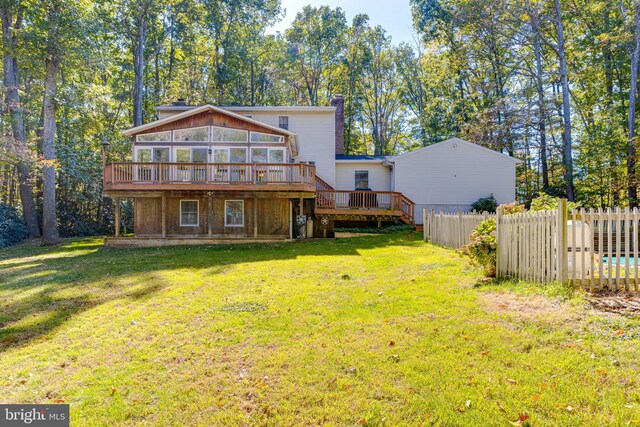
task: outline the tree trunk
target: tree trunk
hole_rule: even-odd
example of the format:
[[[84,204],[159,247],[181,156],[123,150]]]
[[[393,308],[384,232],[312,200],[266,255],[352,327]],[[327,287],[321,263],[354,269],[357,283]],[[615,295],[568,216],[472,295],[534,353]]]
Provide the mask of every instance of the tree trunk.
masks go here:
[[[559,59],[559,71],[562,88],[562,104],[564,128],[563,139],[563,154],[565,166],[565,183],[567,200],[574,201],[574,183],[573,170],[572,147],[571,124],[571,116],[570,97],[566,59],[565,44],[560,4],[560,0],[555,0],[555,9],[557,21],[557,35],[558,39],[557,48],[557,52]]]
[[[140,126],[143,122],[143,99],[145,59],[144,54],[146,34],[147,29],[146,14],[143,14],[138,21],[137,37],[136,38],[134,50],[134,76],[133,99],[133,116],[134,126]]]
[[[547,155],[546,130],[546,119],[545,98],[542,73],[543,73],[542,64],[541,41],[538,33],[539,29],[537,27],[535,30],[534,50],[536,59],[536,86],[538,97],[538,125],[540,148],[540,157],[542,180],[542,187],[543,191],[547,191],[549,187],[549,179]]]
[[[13,137],[22,152],[21,157],[26,156],[27,146],[23,114],[18,89],[19,84],[17,62],[15,55],[15,40],[13,32],[14,27],[11,8],[7,7],[0,9],[0,18],[2,22],[2,30],[4,74],[4,84],[6,88],[6,107],[10,114]],[[34,238],[40,236],[32,185],[30,177],[30,167],[27,159],[21,158],[17,166],[20,196],[24,219],[28,229],[29,237]],[[20,27],[21,23],[20,15],[16,21],[15,28]]]
[[[56,209],[55,156],[56,116],[56,112],[55,99],[57,91],[57,79],[59,67],[58,60],[55,54],[50,54],[45,61],[46,72],[43,105],[43,134],[42,143],[44,160],[43,171],[43,243],[50,245],[57,244],[60,240],[57,222]]]
[[[628,195],[630,207],[638,207],[637,192],[636,155],[636,122],[635,118],[636,114],[637,83],[638,77],[638,69],[640,57],[640,2],[634,1],[635,12],[634,23],[634,47],[631,62],[631,72],[630,87],[628,109],[628,131],[627,154]]]

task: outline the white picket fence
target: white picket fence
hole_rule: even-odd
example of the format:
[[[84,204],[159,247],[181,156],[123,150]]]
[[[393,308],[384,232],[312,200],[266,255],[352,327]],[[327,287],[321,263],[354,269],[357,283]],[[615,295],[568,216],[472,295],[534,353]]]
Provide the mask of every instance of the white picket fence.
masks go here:
[[[640,213],[637,209],[575,210],[567,214],[566,201],[561,199],[557,210],[503,215],[499,212],[496,217],[497,257],[496,261],[497,278],[515,278],[536,283],[567,282],[593,291],[602,289],[613,290],[638,291],[640,286]],[[464,245],[476,225],[490,216],[486,214],[437,214],[425,211],[425,239],[437,244],[457,249]]]
[[[567,222],[558,214],[558,210],[551,211],[530,212],[508,215],[502,215],[498,213],[496,225],[497,252],[496,259],[496,276],[502,278],[515,278],[536,283],[550,283],[556,280],[562,281],[564,277],[562,267],[567,262],[558,251],[564,237],[562,224]]]
[[[437,213],[423,209],[424,237],[425,241],[429,241],[436,244],[454,249],[458,249],[468,242],[471,234],[480,223],[490,217],[495,217],[495,214],[483,213]]]

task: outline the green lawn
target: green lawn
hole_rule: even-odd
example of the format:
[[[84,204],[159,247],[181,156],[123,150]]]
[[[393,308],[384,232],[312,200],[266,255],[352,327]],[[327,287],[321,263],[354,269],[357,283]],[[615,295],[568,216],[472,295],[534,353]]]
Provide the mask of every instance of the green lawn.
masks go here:
[[[59,247],[22,246],[0,250],[0,402],[70,403],[73,425],[274,425],[465,425],[629,425],[640,424],[640,320],[586,309],[581,297],[557,287],[543,289],[517,283],[489,284],[457,253],[421,242],[417,233],[405,233],[343,240],[281,244],[132,249],[105,249],[100,239],[73,240]]]

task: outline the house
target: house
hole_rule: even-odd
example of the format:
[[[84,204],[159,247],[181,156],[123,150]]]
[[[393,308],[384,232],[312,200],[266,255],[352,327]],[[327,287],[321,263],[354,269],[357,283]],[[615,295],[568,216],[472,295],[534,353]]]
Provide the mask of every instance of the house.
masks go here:
[[[344,154],[344,100],[336,94],[331,106],[227,107],[187,105],[183,100],[156,108],[158,120],[121,132],[132,141],[131,162],[104,162],[103,186],[105,195],[115,199],[128,198],[134,201],[134,238],[120,236],[119,209],[116,209],[116,237],[106,241],[108,245],[198,243],[216,240],[284,240],[299,237],[331,237],[334,224],[346,221],[376,223],[400,221],[411,224],[422,223],[422,208],[451,211],[468,210],[473,201],[493,193],[501,203],[515,200],[515,171],[516,159],[459,139],[453,139],[397,156],[353,156]]]

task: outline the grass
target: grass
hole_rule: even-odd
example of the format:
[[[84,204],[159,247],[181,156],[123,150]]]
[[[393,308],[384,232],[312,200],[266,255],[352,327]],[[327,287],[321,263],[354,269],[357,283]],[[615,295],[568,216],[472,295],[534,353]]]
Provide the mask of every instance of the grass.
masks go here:
[[[0,251],[0,399],[1,403],[70,403],[73,425],[274,425],[519,425],[640,425],[640,320],[587,310],[580,295],[560,286],[540,288],[520,283],[485,282],[476,270],[454,252],[421,242],[416,232],[350,239],[283,244],[129,249],[104,248],[100,239],[71,240],[59,247],[18,246]]]

